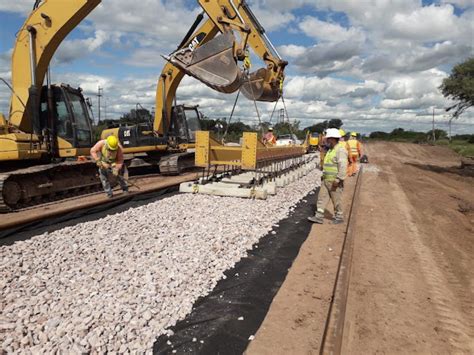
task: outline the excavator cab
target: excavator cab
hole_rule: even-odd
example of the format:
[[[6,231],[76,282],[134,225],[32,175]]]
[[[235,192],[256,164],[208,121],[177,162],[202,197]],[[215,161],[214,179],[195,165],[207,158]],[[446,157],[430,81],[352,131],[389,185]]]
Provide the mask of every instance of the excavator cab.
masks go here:
[[[187,144],[195,142],[195,132],[201,129],[200,119],[202,114],[198,111],[198,106],[177,105],[172,108],[172,114],[170,122],[170,127],[167,136],[159,136],[153,131],[153,127],[151,123],[143,123],[135,125],[115,128],[116,129],[105,130],[102,134],[102,139],[111,134],[117,135],[124,149],[136,147],[152,147],[160,145],[167,145],[170,138],[172,138],[176,144]]]
[[[43,87],[41,98],[40,113],[40,126],[42,130],[49,130],[52,137],[58,137],[57,146],[59,150],[59,156],[62,156],[62,150],[70,148],[86,148],[92,146],[92,126],[87,105],[80,89],[75,89],[67,85],[51,85],[52,99],[50,103],[48,97],[48,87]],[[61,140],[68,142],[64,144]]]
[[[178,143],[195,143],[196,135],[196,131],[201,130],[201,114],[198,109],[198,106],[178,105],[174,107],[173,106],[171,123],[170,132],[172,132],[172,136],[176,137]]]

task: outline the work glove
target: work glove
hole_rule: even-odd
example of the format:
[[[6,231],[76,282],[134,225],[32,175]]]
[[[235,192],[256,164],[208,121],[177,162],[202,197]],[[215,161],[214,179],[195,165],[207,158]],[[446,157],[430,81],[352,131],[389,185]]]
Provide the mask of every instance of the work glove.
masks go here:
[[[115,168],[112,170],[112,172],[114,176],[118,176],[119,174],[119,169]]]
[[[111,165],[105,162],[102,162],[102,169],[108,169],[112,166]]]
[[[97,162],[96,160],[96,164],[98,168],[102,169],[103,168],[103,164],[102,161],[98,160]]]
[[[332,186],[331,191],[336,191],[338,187],[340,187],[341,182],[336,180],[336,181],[333,182]]]

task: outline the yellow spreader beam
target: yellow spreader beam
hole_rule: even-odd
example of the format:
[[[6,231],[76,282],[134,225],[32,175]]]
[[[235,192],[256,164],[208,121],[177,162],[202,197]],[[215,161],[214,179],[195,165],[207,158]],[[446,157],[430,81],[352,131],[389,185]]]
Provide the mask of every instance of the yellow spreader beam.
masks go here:
[[[225,165],[239,168],[243,170],[255,170],[264,165],[293,158],[300,157],[307,153],[308,148],[307,141],[302,145],[286,146],[266,146],[258,140],[258,133],[246,132],[243,135],[242,146],[225,146],[211,137],[209,131],[198,131],[196,134],[196,145],[195,162],[196,166],[206,168],[217,165]]]

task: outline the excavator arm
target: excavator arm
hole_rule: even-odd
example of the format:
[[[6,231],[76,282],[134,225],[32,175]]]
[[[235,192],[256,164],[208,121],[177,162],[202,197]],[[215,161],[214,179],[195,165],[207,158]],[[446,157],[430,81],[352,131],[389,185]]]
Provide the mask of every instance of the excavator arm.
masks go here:
[[[45,77],[51,60],[58,47],[67,35],[96,7],[100,4],[101,0],[45,0],[41,2],[37,1],[34,9],[18,33],[12,57],[12,83],[13,93],[10,105],[9,124],[26,133],[36,133],[39,118],[37,117],[39,102],[39,92]]]
[[[175,52],[168,57],[169,61],[162,70],[157,87],[155,112],[154,129],[159,135],[166,135],[170,124],[172,108],[178,86],[185,74],[191,75],[215,90],[227,93],[233,92],[240,88],[246,97],[253,100],[274,102],[281,96],[281,85],[284,79],[284,69],[288,63],[282,59],[266,35],[265,31],[244,0],[197,0],[208,17],[202,26],[193,33],[193,29],[202,18],[202,14],[198,16],[198,20]],[[239,68],[238,61],[247,58],[249,46],[264,63],[266,67],[249,74]],[[242,42],[237,44],[235,33],[239,33]]]
[[[282,59],[278,52],[266,35],[265,30],[253,13],[245,0],[218,0],[214,1],[202,0],[197,0],[209,17],[222,32],[228,31],[229,26],[240,32],[240,36],[243,40],[236,52],[238,60],[242,60],[243,56],[247,56],[247,50],[249,46],[259,58],[266,64],[266,68],[262,68],[254,72],[243,78],[242,85],[242,91],[247,98],[259,101],[267,101],[271,102],[275,101],[280,97],[281,85],[284,79],[284,70],[288,63]]]

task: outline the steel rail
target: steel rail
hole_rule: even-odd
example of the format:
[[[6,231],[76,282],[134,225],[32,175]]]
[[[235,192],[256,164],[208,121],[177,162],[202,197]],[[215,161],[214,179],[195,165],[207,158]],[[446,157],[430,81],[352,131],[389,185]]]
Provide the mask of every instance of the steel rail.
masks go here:
[[[320,355],[336,355],[341,354],[343,345],[344,329],[351,271],[354,242],[355,217],[357,210],[363,171],[363,167],[361,166],[358,174],[351,204],[350,211],[340,258],[335,282],[324,331],[320,351]]]
[[[114,201],[122,200],[127,201],[138,195],[156,192],[170,188],[178,187],[182,182],[195,180],[197,177],[197,172],[191,172],[184,175],[173,177],[167,177],[162,181],[148,184],[141,190],[131,192],[129,195],[118,195],[110,199],[101,196],[103,192],[94,193],[73,197],[68,199],[51,202],[46,205],[35,206],[30,209],[23,210],[2,215],[3,219],[0,222],[0,231],[8,230],[42,220],[60,216],[76,211],[85,210]],[[55,209],[55,205],[64,205],[64,207]],[[72,204],[75,200],[77,203]],[[89,201],[86,199],[93,199]],[[37,213],[34,213],[36,209]]]

